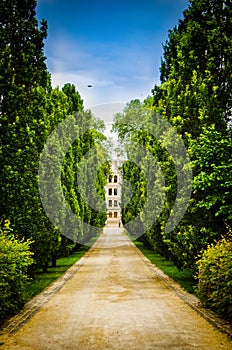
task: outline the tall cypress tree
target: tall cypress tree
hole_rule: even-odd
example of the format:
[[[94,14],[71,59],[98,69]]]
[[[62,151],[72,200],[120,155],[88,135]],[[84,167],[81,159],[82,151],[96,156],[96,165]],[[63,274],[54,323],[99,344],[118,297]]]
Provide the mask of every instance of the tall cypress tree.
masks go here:
[[[0,74],[0,110],[2,115],[6,115],[8,120],[13,122],[17,112],[23,113],[25,106],[28,102],[31,90],[37,86],[46,87],[48,82],[48,75],[45,62],[45,57],[43,52],[44,40],[47,35],[47,23],[43,20],[39,29],[38,24],[35,14],[36,0],[15,0],[11,1],[3,0],[0,3],[0,53],[1,57]]]
[[[44,40],[47,34],[47,23],[42,21],[40,29],[35,16],[36,0],[14,0],[10,1],[2,0],[0,4],[0,120],[1,127],[0,142],[0,180],[1,184],[0,193],[1,198],[0,209],[0,217],[10,219],[15,233],[19,236],[33,237],[40,224],[42,231],[48,224],[41,218],[42,210],[37,185],[37,178],[39,158],[42,148],[50,129],[50,123],[47,118],[46,107],[47,91],[51,89],[49,77],[45,62],[45,57],[43,52]],[[40,233],[34,237],[39,239]],[[35,243],[36,250],[39,245]]]
[[[215,0],[191,0],[188,8],[184,13],[184,17],[174,29],[169,32],[169,36],[164,46],[164,52],[161,67],[161,86],[154,89],[155,103],[157,104],[160,97],[163,101],[162,106],[168,119],[176,125],[182,133],[192,133],[194,138],[200,134],[203,126],[215,124],[217,130],[226,129],[226,124],[230,118],[232,105],[232,83],[231,68],[232,60],[231,56],[232,42],[231,37],[232,27],[231,16],[232,8],[231,1]],[[179,115],[182,119],[182,121],[176,119]]]
[[[5,218],[9,219],[15,233],[20,238],[32,238],[33,242],[31,246],[37,263],[46,271],[49,261],[56,258],[60,248],[60,232],[50,221],[46,214],[41,202],[38,186],[38,175],[41,152],[52,131],[70,115],[83,110],[83,102],[74,85],[66,84],[61,91],[57,88],[52,90],[43,52],[44,40],[47,34],[47,24],[43,20],[39,28],[35,15],[36,0],[14,0],[10,1],[2,0],[0,4],[0,121],[1,128],[0,143],[0,185],[0,219]],[[83,220],[85,217],[87,223],[95,224],[95,221],[91,221],[91,210],[81,199],[77,189],[76,180],[77,164],[83,156],[94,144],[96,138],[94,132],[86,132],[72,146],[64,159],[63,170],[61,168],[63,191],[70,206],[74,213]],[[57,153],[62,152],[62,141],[69,141],[70,131],[65,129],[61,142],[54,145],[56,152],[49,155],[53,161],[57,159]],[[58,193],[47,193],[49,205],[54,206]],[[83,122],[91,124],[94,118],[82,113]],[[57,216],[64,223],[66,219],[64,212],[57,212]],[[80,238],[86,234],[79,232],[77,227],[76,238]],[[46,171],[46,164],[42,164],[42,171]],[[103,218],[97,217],[104,225],[104,214]],[[93,161],[94,167],[97,163]],[[104,181],[104,176],[100,180]]]
[[[228,154],[227,149],[231,144],[230,123],[232,103],[232,43],[231,37],[232,25],[231,17],[232,7],[231,1],[215,0],[190,0],[188,9],[184,13],[184,17],[174,29],[169,32],[169,36],[164,48],[164,52],[161,67],[161,85],[154,88],[154,107],[155,111],[165,116],[184,138],[187,147],[192,160],[194,177],[193,181],[194,191],[190,205],[183,220],[177,229],[167,235],[163,235],[164,240],[168,243],[170,251],[177,259],[178,266],[191,266],[202,249],[215,239],[219,239],[221,234],[226,232],[225,222],[231,224],[231,215],[228,210],[230,199],[228,187],[230,187],[228,177],[232,176],[228,172]],[[225,188],[226,193],[222,194],[222,188]],[[220,164],[215,160],[220,158]],[[223,139],[219,144],[219,138]],[[201,145],[200,150],[197,145]]]
[[[10,1],[2,0],[0,4],[0,117],[1,131],[0,138],[1,150],[0,155],[1,167],[0,178],[2,186],[1,191],[1,197],[0,216],[17,216],[14,206],[14,201],[24,202],[18,198],[21,191],[19,186],[24,182],[29,182],[23,176],[30,170],[33,174],[34,164],[36,160],[35,151],[38,145],[42,143],[44,138],[42,135],[46,127],[41,125],[39,132],[38,127],[41,115],[35,107],[38,99],[42,105],[44,103],[44,93],[49,85],[48,73],[46,68],[45,57],[43,51],[44,42],[47,32],[47,25],[44,20],[38,29],[38,23],[35,17],[36,0],[16,0]],[[35,141],[36,128],[42,140]],[[36,92],[37,87],[45,91]]]

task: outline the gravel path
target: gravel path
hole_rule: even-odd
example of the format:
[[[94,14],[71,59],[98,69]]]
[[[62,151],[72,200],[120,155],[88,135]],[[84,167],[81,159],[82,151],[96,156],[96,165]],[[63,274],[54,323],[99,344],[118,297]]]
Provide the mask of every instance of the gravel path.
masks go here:
[[[128,350],[203,349],[207,350],[232,349],[232,342],[228,336],[220,331],[215,326],[228,333],[230,329],[219,322],[209,313],[197,306],[198,300],[184,292],[149,262],[128,239],[122,229],[110,228],[105,228],[103,233],[95,244],[79,262],[72,267],[66,274],[43,293],[29,302],[21,313],[12,319],[5,329],[1,338],[2,345],[0,350],[96,350],[115,349]]]

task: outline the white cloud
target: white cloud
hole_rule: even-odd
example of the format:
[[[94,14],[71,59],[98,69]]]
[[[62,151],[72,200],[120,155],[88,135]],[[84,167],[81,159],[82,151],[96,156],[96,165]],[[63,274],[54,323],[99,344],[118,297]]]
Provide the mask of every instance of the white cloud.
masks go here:
[[[110,43],[84,42],[77,38],[73,40],[64,36],[60,36],[57,40],[53,40],[49,48],[48,68],[52,75],[52,81],[54,86],[62,86],[68,82],[75,84],[83,99],[86,107],[111,102],[127,102],[135,98],[145,98],[150,92],[155,82],[155,78],[153,75],[153,56],[147,52],[148,48],[143,49],[137,44],[135,39],[126,46],[111,45]],[[92,88],[86,86],[90,84]]]
[[[119,112],[122,112],[125,106],[125,103],[105,103],[107,104],[102,104],[96,105],[91,107],[91,110],[94,114],[97,117],[104,120],[108,125],[111,125],[113,120],[114,115]]]

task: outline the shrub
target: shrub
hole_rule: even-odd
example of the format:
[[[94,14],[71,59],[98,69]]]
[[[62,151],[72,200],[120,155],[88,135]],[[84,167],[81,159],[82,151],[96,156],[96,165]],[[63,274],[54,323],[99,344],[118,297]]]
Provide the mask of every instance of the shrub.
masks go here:
[[[198,270],[198,280],[197,293],[201,300],[203,305],[210,308],[227,320],[232,321],[232,239],[224,238],[215,244],[211,244],[203,253],[201,259],[197,262]]]
[[[29,265],[33,263],[32,254],[30,251],[30,241],[25,241],[27,242],[17,240],[12,233],[7,220],[1,223],[0,232],[0,322],[4,321],[5,318],[17,312],[23,305],[26,300],[28,280],[27,271]]]

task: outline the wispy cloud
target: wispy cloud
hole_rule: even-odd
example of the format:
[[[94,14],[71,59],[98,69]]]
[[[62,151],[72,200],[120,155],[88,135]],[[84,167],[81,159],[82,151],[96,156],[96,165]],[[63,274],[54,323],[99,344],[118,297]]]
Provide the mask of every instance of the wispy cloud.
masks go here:
[[[143,99],[148,95],[153,87],[159,80],[160,59],[163,51],[162,46],[168,36],[168,31],[176,24],[189,0],[148,0],[141,2],[141,0],[124,0],[80,1],[72,0],[68,1],[56,0],[38,0],[38,18],[46,18],[48,22],[48,38],[45,44],[45,51],[48,58],[47,62],[48,68],[52,75],[53,85],[61,86],[67,82],[74,83],[82,96],[87,107],[97,104],[112,102],[127,102],[135,98]],[[86,88],[90,83],[93,88]]]
[[[85,101],[86,106],[102,103],[115,102],[126,102],[134,98],[138,98],[145,94],[144,98],[148,95],[155,82],[152,55],[148,55],[147,49],[139,46],[136,41],[121,46],[108,43],[88,42],[83,42],[77,39],[70,39],[70,37],[60,36],[55,39],[50,46],[50,50],[48,62],[49,68],[52,74],[53,85],[62,85],[67,82],[75,84],[82,95]],[[94,87],[91,89],[86,86],[90,84]]]

